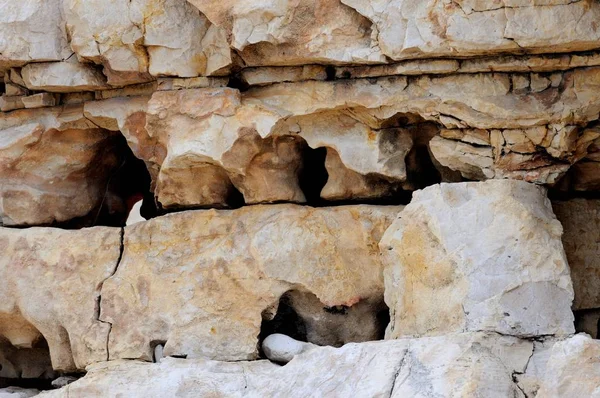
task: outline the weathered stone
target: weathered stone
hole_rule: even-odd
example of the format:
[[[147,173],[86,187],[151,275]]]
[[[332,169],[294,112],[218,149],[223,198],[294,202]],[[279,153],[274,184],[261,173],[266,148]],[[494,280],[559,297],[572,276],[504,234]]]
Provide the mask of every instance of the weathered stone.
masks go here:
[[[567,257],[575,294],[573,309],[578,310],[600,308],[600,200],[573,199],[566,201],[558,201],[553,203],[554,211],[564,230],[562,241]]]
[[[23,96],[8,96],[4,95],[0,97],[0,111],[4,112],[8,112],[14,110],[26,108],[23,102]]]
[[[73,0],[64,0],[68,28],[72,38],[71,45],[79,57],[104,65],[109,84],[129,84],[148,80],[150,75],[168,75],[188,77],[218,73],[231,64],[230,50],[226,40],[225,32],[213,25],[195,8],[185,1],[175,0],[138,0],[134,1],[120,0],[113,2],[109,8],[100,0],[88,0],[84,2]]]
[[[386,56],[395,60],[410,58],[431,58],[435,57],[487,55],[498,53],[520,53],[523,49],[537,53],[579,51],[597,49],[600,41],[600,27],[596,23],[600,14],[600,5],[596,3],[563,1],[534,3],[529,2],[485,0],[481,1],[464,0],[453,2],[410,0],[340,0],[344,4],[353,8],[373,22],[373,30],[377,32],[377,43]]]
[[[68,44],[61,9],[61,0],[36,0],[24,1],[0,0],[0,12],[0,70],[13,66],[20,66],[29,62],[58,61],[68,58],[71,54]]]
[[[518,336],[563,335],[573,333],[573,315],[570,309],[573,298],[573,290],[565,255],[560,239],[563,230],[555,217],[543,188],[525,182],[506,180],[493,180],[484,182],[435,185],[414,193],[413,199],[383,236],[380,245],[385,260],[385,299],[392,317],[385,337],[436,335],[464,331],[491,331]]]
[[[69,92],[102,90],[108,88],[106,82],[106,78],[100,71],[89,65],[80,63],[74,58],[66,62],[41,63],[29,64],[25,66],[21,69],[21,75],[26,87],[31,90],[54,92]]]
[[[124,149],[115,133],[101,129],[84,118],[82,105],[66,108],[50,108],[42,110],[27,110],[0,115],[0,129],[1,133],[0,148],[0,225],[38,225],[58,223],[87,216],[94,211],[97,216],[103,203],[110,177],[118,171]]]
[[[105,282],[102,291],[101,320],[112,324],[109,343],[110,359],[129,358],[152,359],[153,344],[164,344],[164,354],[230,360],[254,359],[257,355],[257,339],[263,317],[267,320],[275,314],[280,297],[289,290],[302,289],[314,293],[325,306],[352,306],[371,298],[380,298],[383,292],[382,270],[376,243],[400,208],[388,207],[356,206],[315,209],[291,205],[248,206],[234,211],[200,211],[176,213],[125,228],[124,251],[117,273]]]
[[[21,98],[25,108],[30,109],[48,107],[52,107],[57,105],[57,101],[56,97],[52,94],[48,93],[39,93]]]
[[[320,80],[322,81],[327,79],[327,70],[325,66],[315,65],[304,65],[306,66],[290,67],[270,67],[248,68],[244,69],[241,74],[242,79],[250,86],[261,85],[265,85],[283,82],[292,82],[310,80]]]
[[[388,396],[395,398],[418,396],[454,397],[459,396],[522,397],[512,374],[524,372],[532,350],[533,343],[514,338],[476,333],[417,339],[407,339],[346,345],[341,348],[322,347],[313,349],[296,356],[284,367],[265,361],[241,362],[219,362],[206,360],[166,358],[155,364],[132,361],[115,361],[90,367],[86,376],[63,389],[41,393],[40,397],[132,396],[169,396],[175,394],[182,397],[213,396],[241,397],[246,396],[268,397],[341,396],[379,397]]]
[[[288,336],[281,334],[271,334],[263,341],[262,348],[267,358],[272,361],[285,364],[291,361],[294,357],[317,347],[316,345],[309,343],[298,341]]]
[[[264,65],[298,65],[314,63],[367,63],[384,62],[385,58],[378,47],[369,20],[337,0],[297,0],[290,2],[281,2],[274,0],[263,1],[259,4],[250,1],[240,2],[228,0],[218,2],[207,0],[190,0],[211,22],[226,30],[230,36],[231,47],[236,50],[247,65],[251,66]]]
[[[57,370],[70,371],[80,370],[92,363],[107,360],[107,342],[110,325],[98,320],[100,290],[105,279],[113,273],[119,257],[120,229],[97,227],[75,231],[67,231],[49,228],[32,228],[21,230],[0,228],[0,246],[4,254],[0,260],[0,279],[4,282],[0,288],[0,332],[13,346],[26,348],[31,347],[42,337],[47,341],[53,368]],[[10,329],[11,324],[26,324],[27,328]]]
[[[595,398],[600,397],[600,342],[581,334],[565,340],[557,342],[552,346],[546,367],[546,371],[542,378],[541,387],[536,396],[553,398],[564,397],[590,397]]]
[[[1,314],[0,319],[5,324],[0,327],[0,379],[50,379],[55,377],[48,349],[43,338],[39,338],[39,332],[28,322],[22,319],[16,319],[12,315]]]
[[[6,388],[0,388],[0,398],[28,398],[36,396],[41,392],[36,389],[28,389],[17,387],[8,387]]]

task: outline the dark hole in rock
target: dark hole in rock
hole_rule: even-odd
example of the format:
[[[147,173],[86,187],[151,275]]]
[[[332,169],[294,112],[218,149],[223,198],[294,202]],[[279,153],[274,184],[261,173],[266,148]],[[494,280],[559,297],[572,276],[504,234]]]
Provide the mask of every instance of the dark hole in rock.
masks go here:
[[[600,309],[587,309],[585,310],[580,310],[574,311],[574,322],[576,333],[585,333],[589,334],[592,338],[596,339],[600,338]]]
[[[336,68],[330,65],[328,67],[327,65],[325,69],[326,77],[326,81],[331,81],[335,80],[336,74]]]
[[[306,198],[306,204],[311,205],[316,205],[323,204],[320,194],[328,179],[328,174],[325,165],[325,161],[327,153],[327,149],[323,147],[315,149],[313,149],[307,146],[304,153],[303,158],[304,166],[299,177],[299,184]]]
[[[83,373],[71,373],[54,371],[52,367],[48,345],[46,340],[41,336],[32,344],[30,348],[24,348],[13,346],[8,340],[0,335],[0,388],[15,387],[28,388],[42,390],[47,390],[57,388],[52,385],[52,381],[64,376],[72,376],[76,378],[82,377]]]
[[[228,81],[227,87],[236,89],[240,91],[240,92],[244,92],[248,90],[250,86],[249,85],[241,76],[239,73],[236,73],[231,76]]]
[[[325,306],[313,293],[306,291],[292,290],[285,293],[280,299],[275,315],[269,320],[268,314],[263,314],[263,321],[259,338],[259,348],[266,337],[275,333],[285,334],[297,340],[308,342],[323,346],[332,346],[339,347],[347,343],[380,340],[384,338],[385,330],[389,322],[389,309],[385,304],[382,296],[364,299],[351,306]],[[261,357],[265,357],[261,350]]]

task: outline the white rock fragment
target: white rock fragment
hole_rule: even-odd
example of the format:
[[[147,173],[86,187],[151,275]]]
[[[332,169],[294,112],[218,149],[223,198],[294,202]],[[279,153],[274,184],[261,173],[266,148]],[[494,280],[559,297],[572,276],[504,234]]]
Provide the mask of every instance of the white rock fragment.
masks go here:
[[[265,338],[263,342],[262,348],[267,358],[273,362],[284,363],[284,364],[290,362],[296,356],[316,347],[316,345],[296,340],[288,336],[281,334],[272,334]]]

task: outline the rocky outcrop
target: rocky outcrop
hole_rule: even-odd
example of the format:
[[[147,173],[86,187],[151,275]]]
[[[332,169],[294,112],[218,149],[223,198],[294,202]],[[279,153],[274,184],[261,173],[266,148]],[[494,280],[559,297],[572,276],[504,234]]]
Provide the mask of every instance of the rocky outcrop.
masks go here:
[[[555,217],[542,188],[522,182],[508,180],[478,183],[443,184],[430,187],[415,193],[414,198],[383,236],[380,245],[385,263],[386,302],[390,308],[391,321],[386,334],[387,338],[435,335],[468,331],[491,331],[515,336],[566,335],[573,333],[573,316],[570,308],[573,298],[573,290],[565,254],[561,242],[562,227]]]
[[[154,345],[163,343],[165,356],[203,357],[228,361],[254,359],[258,356],[257,345],[262,322],[275,318],[280,297],[290,289],[312,292],[321,304],[311,308],[304,305],[299,313],[301,317],[312,310],[324,313],[324,307],[351,307],[374,298],[381,300],[383,293],[383,276],[376,244],[400,208],[362,206],[313,209],[289,205],[247,207],[233,211],[201,211],[173,214],[125,228],[123,256],[116,273],[103,284],[100,320],[112,326],[108,347],[110,359],[133,358],[151,360]],[[370,330],[377,321],[377,313],[366,312],[359,321],[349,321],[346,327]]]
[[[29,396],[54,387],[46,396],[404,396],[566,397],[598,395],[598,342],[576,332],[598,337],[600,313],[597,272],[600,229],[596,205],[600,183],[600,5],[594,0],[109,0],[0,0],[0,361],[0,396]],[[6,386],[35,387],[31,391]]]
[[[41,110],[26,110],[0,115],[0,220],[0,224],[9,226],[44,225],[63,223],[78,219],[85,224],[95,223],[104,212],[116,214],[126,212],[117,188],[110,183],[118,180],[118,175],[126,173],[125,165],[128,149],[119,134],[100,128],[84,117],[82,105],[64,107]]]
[[[76,231],[69,231],[47,228],[32,228],[21,230],[0,228],[0,248],[4,254],[0,260],[0,279],[4,282],[0,294],[0,341],[6,341],[18,349],[29,349],[43,346],[40,342],[45,340],[53,369],[70,372],[83,369],[89,364],[108,360],[107,341],[111,325],[98,319],[100,308],[100,290],[104,281],[111,276],[117,265],[120,252],[120,229],[97,227]],[[20,368],[19,362],[29,367],[37,366],[35,357],[13,363],[10,358],[11,368]],[[2,372],[9,372],[10,368],[3,367]],[[43,355],[38,355],[39,360],[44,360]],[[9,373],[1,377],[12,377]]]
[[[493,334],[471,333],[432,338],[408,339],[347,345],[341,348],[323,347],[313,349],[296,356],[284,367],[264,361],[230,363],[205,360],[186,360],[167,358],[156,364],[128,361],[116,361],[90,367],[87,376],[61,390],[43,393],[39,397],[67,397],[134,395],[155,397],[174,394],[182,396],[214,395],[219,396],[281,396],[300,397],[320,393],[341,396],[353,395],[371,397],[439,396],[443,397],[476,395],[505,397],[522,396],[512,374],[524,372],[533,349],[533,343]]]

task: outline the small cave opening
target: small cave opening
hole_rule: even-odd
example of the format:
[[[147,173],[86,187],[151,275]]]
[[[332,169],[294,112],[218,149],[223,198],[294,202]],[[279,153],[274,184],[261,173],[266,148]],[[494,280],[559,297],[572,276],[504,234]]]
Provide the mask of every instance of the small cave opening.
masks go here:
[[[321,147],[314,149],[310,148],[307,144],[303,153],[303,168],[299,176],[299,185],[305,196],[307,205],[317,206],[325,203],[321,197],[321,192],[326,184],[329,176],[325,166],[326,164],[327,148]]]
[[[47,390],[55,389],[62,386],[61,381],[66,380],[73,381],[83,376],[84,372],[63,372],[53,370],[47,341],[41,335],[32,343],[30,347],[19,347],[15,346],[6,338],[0,335],[0,388],[17,387],[28,389]]]
[[[351,306],[340,305],[336,306],[328,306],[323,304],[314,293],[303,290],[290,290],[281,296],[276,308],[270,308],[264,311],[258,345],[260,357],[265,358],[262,348],[262,343],[269,335],[277,333],[286,335],[298,341],[308,342],[318,345],[340,347],[348,343],[382,340],[390,320],[389,309],[384,302],[383,295],[364,299]]]

